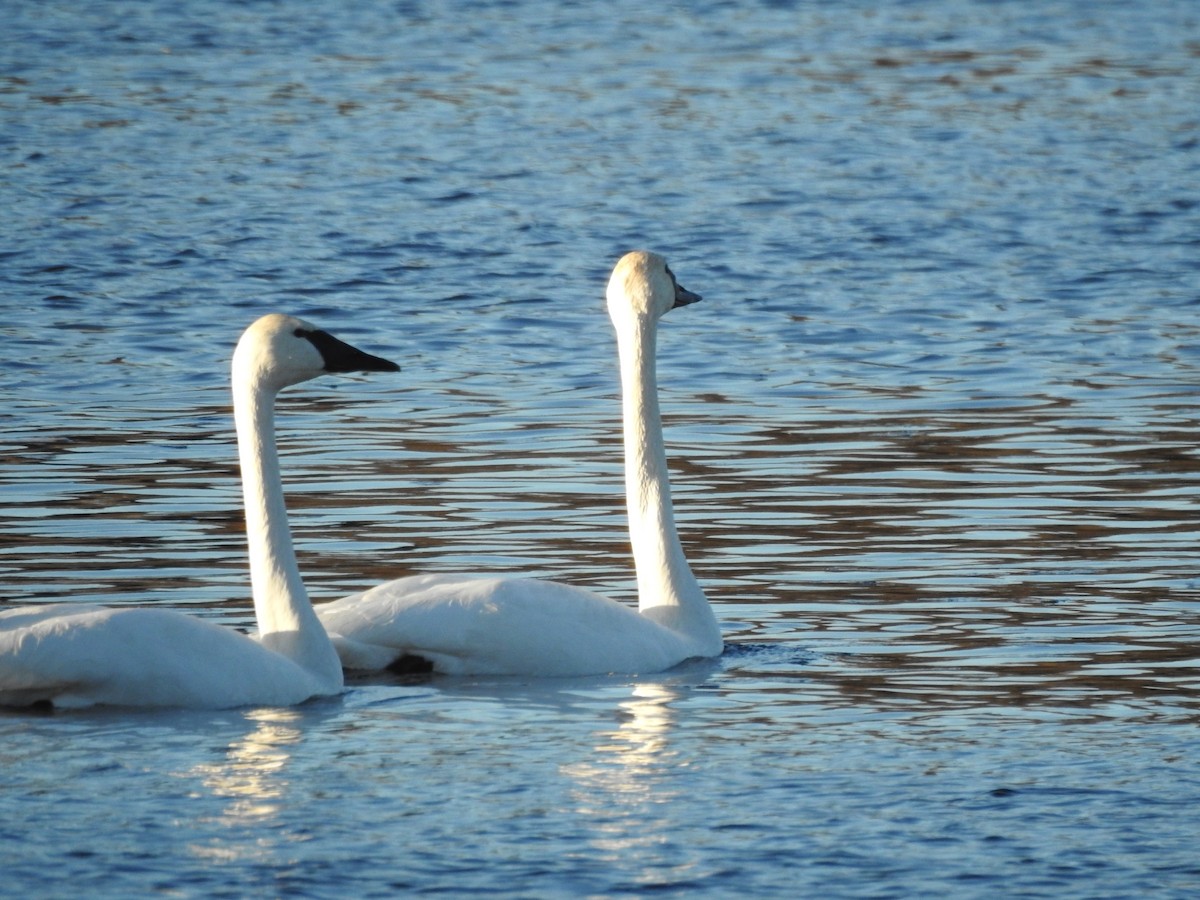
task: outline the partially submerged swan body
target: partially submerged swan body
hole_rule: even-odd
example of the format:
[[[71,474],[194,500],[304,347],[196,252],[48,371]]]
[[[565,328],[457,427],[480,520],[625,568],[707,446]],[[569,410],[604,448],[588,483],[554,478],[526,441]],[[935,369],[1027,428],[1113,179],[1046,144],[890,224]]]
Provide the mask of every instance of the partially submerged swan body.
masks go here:
[[[300,576],[289,532],[274,436],[275,395],[283,388],[331,372],[398,371],[396,364],[359,351],[298,318],[270,314],[253,323],[240,338],[233,360],[234,409],[242,475],[253,596],[258,627],[258,638],[179,612],[136,607],[114,608],[64,603],[18,607],[0,612],[0,706],[44,704],[67,708],[99,704],[154,707],[224,708],[251,705],[293,705],[314,697],[339,694],[343,687],[342,669],[335,650],[315,614]]]
[[[639,598],[637,610],[598,594],[561,583],[522,578],[427,575],[405,577],[317,608],[346,670],[379,670],[410,662],[442,673],[555,676],[661,672],[689,658],[719,656],[723,648],[719,625],[683,554],[674,522],[655,371],[657,324],[670,309],[701,299],[680,286],[661,256],[640,251],[627,254],[617,263],[607,287],[608,308],[617,333],[621,371],[627,503]]]

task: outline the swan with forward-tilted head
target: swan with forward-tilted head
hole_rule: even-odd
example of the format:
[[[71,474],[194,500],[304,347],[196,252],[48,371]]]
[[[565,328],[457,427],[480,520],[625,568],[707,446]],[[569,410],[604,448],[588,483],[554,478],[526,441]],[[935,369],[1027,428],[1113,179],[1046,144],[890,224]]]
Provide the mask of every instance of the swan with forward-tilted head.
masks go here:
[[[232,373],[235,419],[242,476],[253,598],[258,627],[257,639],[184,613],[140,607],[112,608],[65,603],[20,607],[0,612],[0,705],[19,706],[48,703],[58,707],[82,707],[96,704],[216,708],[250,705],[292,705],[316,696],[337,695],[343,688],[342,669],[336,653],[315,614],[299,572],[289,531],[274,436],[274,399],[279,390],[325,373],[399,370],[394,363],[362,352],[297,318],[270,314],[253,323],[241,337],[234,355]]]
[[[637,575],[638,611],[598,594],[560,583],[529,579],[430,574],[406,577],[317,608],[348,670],[378,670],[415,657],[441,673],[564,676],[663,671],[689,658],[719,656],[723,647],[719,624],[685,558],[674,523],[656,382],[656,332],[659,319],[671,309],[701,299],[680,286],[661,256],[641,251],[626,254],[614,268],[607,290],[608,309],[617,333],[622,387],[626,484],[630,535]]]

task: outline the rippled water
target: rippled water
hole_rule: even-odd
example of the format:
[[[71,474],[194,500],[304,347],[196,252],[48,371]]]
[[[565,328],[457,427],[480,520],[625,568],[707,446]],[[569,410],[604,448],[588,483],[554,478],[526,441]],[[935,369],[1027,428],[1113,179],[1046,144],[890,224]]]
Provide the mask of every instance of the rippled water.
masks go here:
[[[780,896],[1192,896],[1198,893],[1200,522],[1200,14],[1191,3],[783,3],[674,6],[507,3],[14,3],[0,36],[0,196],[3,202],[0,452],[0,601],[160,604],[244,627],[251,624],[227,386],[228,358],[239,331],[263,311],[295,312],[405,366],[400,376],[312,383],[283,401],[281,445],[301,566],[318,601],[412,571],[517,571],[562,579],[633,599],[622,508],[615,351],[601,295],[610,264],[632,246],[657,248],[704,301],[664,321],[659,370],[681,532],[730,640],[723,658],[652,677],[549,682],[496,679],[356,682],[342,698],[290,710],[0,715],[0,895],[373,896],[413,893],[624,896],[642,893]]]

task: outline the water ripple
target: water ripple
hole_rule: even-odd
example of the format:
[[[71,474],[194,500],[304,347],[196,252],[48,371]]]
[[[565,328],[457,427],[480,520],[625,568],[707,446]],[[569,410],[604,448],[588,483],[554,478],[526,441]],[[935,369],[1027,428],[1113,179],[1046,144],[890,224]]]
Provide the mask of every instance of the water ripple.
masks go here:
[[[0,602],[158,603],[243,628],[251,623],[227,382],[228,358],[240,328],[265,311],[294,311],[404,365],[398,379],[309,385],[282,400],[281,443],[298,554],[317,601],[413,571],[523,571],[634,598],[623,512],[615,350],[601,295],[611,261],[633,245],[657,248],[704,301],[663,321],[660,383],[682,539],[730,639],[723,658],[654,677],[537,682],[455,679],[355,683],[342,699],[284,711],[0,717],[0,860],[13,893],[53,893],[47,872],[91,893],[515,894],[914,895],[1188,896],[1196,892],[1194,726],[1200,713],[1197,404],[1197,21],[1186,4],[1015,6],[1011,4],[848,5],[703,3],[692,10],[478,2],[451,16],[430,3],[267,5],[150,2],[126,8],[19,0],[6,8],[0,115],[4,364],[0,369]]]

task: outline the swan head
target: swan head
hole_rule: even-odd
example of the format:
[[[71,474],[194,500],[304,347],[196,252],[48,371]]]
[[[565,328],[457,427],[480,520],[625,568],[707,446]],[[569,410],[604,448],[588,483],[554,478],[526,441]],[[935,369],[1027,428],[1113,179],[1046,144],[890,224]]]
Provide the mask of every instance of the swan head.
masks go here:
[[[679,284],[662,256],[648,251],[634,251],[624,255],[616,264],[607,286],[607,300],[610,316],[618,323],[630,318],[655,321],[673,308],[696,302],[702,299],[699,295],[685,289]]]
[[[302,319],[280,314],[270,314],[255,321],[243,334],[234,353],[233,366],[235,381],[274,390],[278,390],[329,373],[399,371],[399,366],[392,362],[363,352]]]

